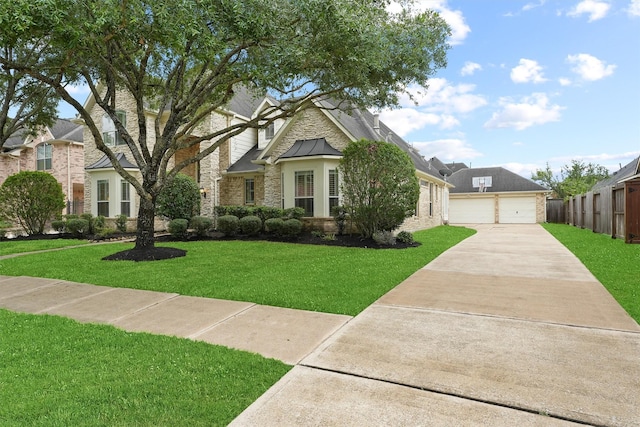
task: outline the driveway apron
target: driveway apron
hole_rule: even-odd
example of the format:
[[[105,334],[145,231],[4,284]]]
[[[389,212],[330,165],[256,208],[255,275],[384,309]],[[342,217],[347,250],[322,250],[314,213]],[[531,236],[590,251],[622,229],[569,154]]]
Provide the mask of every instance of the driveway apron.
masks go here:
[[[539,225],[478,225],[478,233],[442,254],[349,322],[302,361],[235,420],[232,425],[538,425],[561,425],[640,426],[640,328],[577,258]]]

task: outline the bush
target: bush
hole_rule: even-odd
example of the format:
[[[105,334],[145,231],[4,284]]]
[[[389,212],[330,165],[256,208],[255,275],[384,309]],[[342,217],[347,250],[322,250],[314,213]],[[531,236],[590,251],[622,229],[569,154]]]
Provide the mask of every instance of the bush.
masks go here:
[[[378,231],[373,233],[372,237],[374,241],[380,245],[391,246],[396,245],[396,238],[391,231]]]
[[[67,223],[63,220],[55,220],[51,222],[52,228],[56,231],[60,233],[64,232],[66,224]]]
[[[166,217],[171,220],[179,218],[188,220],[192,217],[199,214],[201,197],[198,185],[191,177],[183,174],[177,174],[173,179],[165,185],[157,199],[157,207],[156,211],[157,215]]]
[[[300,220],[305,215],[305,211],[303,208],[297,207],[293,207],[295,208],[290,208],[284,209],[283,216],[284,219],[295,219]]]
[[[283,223],[282,232],[281,230],[282,235],[288,237],[292,237],[296,236],[300,234],[302,230],[302,222],[297,219],[293,218],[284,221]]]
[[[242,234],[249,235],[257,235],[261,231],[262,227],[262,220],[257,216],[249,215],[239,219],[239,226]]]
[[[71,219],[66,221],[66,227],[67,231],[73,235],[78,237],[82,237],[89,233],[89,223],[86,219],[82,218]]]
[[[225,215],[218,218],[217,223],[217,229],[221,232],[228,236],[232,236],[236,234],[239,228],[239,220],[237,216],[231,215]]]
[[[267,232],[276,235],[281,235],[284,224],[284,220],[280,218],[271,218],[266,220],[264,224],[265,230]]]
[[[212,220],[210,218],[203,216],[195,216],[191,218],[189,225],[190,228],[195,229],[197,236],[205,236],[208,231],[212,228],[213,224]]]
[[[105,216],[101,215],[100,215],[93,218],[93,228],[92,232],[94,233],[98,233],[104,229],[106,228],[106,220]]]
[[[30,235],[37,234],[43,234],[47,222],[56,218],[65,206],[65,198],[61,186],[53,176],[45,172],[33,171],[23,171],[8,177],[0,188],[0,216],[18,224]]]
[[[86,234],[95,234],[94,219],[93,215],[90,213],[83,213],[78,217],[85,220],[86,220],[88,224],[88,229],[86,230]]]
[[[127,215],[121,214],[123,215],[118,215],[115,220],[116,229],[120,232],[125,233],[127,232],[127,225],[128,219]]]
[[[331,209],[331,213],[338,229],[338,235],[343,235],[346,229],[346,224],[348,216],[347,213],[347,209],[343,206],[335,206]]]
[[[365,237],[372,237],[376,231],[391,231],[399,227],[406,218],[412,214],[418,201],[420,188],[415,172],[415,167],[409,155],[393,143],[371,141],[362,139],[351,143],[344,149],[339,168],[342,178],[342,186],[344,203],[350,218]]]
[[[283,209],[264,206],[260,206],[252,208],[252,214],[260,218],[263,224],[264,224],[266,220],[273,218],[281,218],[285,215]]]
[[[7,229],[11,227],[12,225],[11,223],[3,221],[0,220],[0,240],[5,238],[7,233]]]
[[[187,232],[189,221],[183,218],[177,218],[170,221],[168,225],[168,230],[171,234],[173,236],[177,238],[183,239],[187,236]]]
[[[412,233],[406,231],[402,231],[397,234],[396,239],[398,241],[405,244],[413,244],[414,242],[414,238]]]

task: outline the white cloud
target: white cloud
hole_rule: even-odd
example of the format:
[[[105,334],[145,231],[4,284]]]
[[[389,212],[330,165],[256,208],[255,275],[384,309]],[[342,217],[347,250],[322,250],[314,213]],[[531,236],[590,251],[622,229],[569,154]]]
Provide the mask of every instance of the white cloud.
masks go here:
[[[590,15],[589,16],[588,22],[592,22],[604,18],[607,14],[611,6],[609,3],[603,1],[591,0],[583,0],[567,13],[568,16],[574,17],[578,17],[584,14]]]
[[[560,120],[561,112],[564,108],[558,105],[551,105],[547,95],[543,93],[535,93],[530,96],[524,98],[519,102],[514,102],[509,98],[500,98],[500,104],[502,109],[492,115],[491,119],[484,124],[484,128],[514,128],[517,130],[522,130],[535,125],[539,125]]]
[[[596,81],[613,74],[613,73],[617,65],[608,65],[603,61],[591,55],[582,53],[581,54],[571,55],[567,55],[567,62],[575,65],[572,69],[572,71],[579,75],[583,80],[590,81]]]
[[[561,86],[568,86],[572,84],[572,81],[570,79],[566,78],[559,78],[558,82],[559,82]]]
[[[449,7],[446,0],[416,0],[413,7],[420,12],[429,9],[437,11],[450,27],[452,33],[449,42],[452,45],[456,45],[460,44],[464,41],[471,30],[469,26],[466,23],[463,14],[460,10],[454,10]],[[392,1],[387,8],[387,10],[394,12],[400,11],[402,7],[399,1]]]
[[[457,126],[461,123],[452,116],[443,114],[438,114],[421,112],[415,109],[407,108],[392,110],[385,110],[380,113],[380,119],[402,138],[413,131],[421,129],[427,126],[438,126],[442,129],[448,129]]]
[[[543,76],[542,71],[543,67],[539,65],[537,61],[523,58],[519,60],[519,65],[515,67],[511,70],[510,76],[513,82],[518,83],[541,83],[547,81]]]
[[[517,141],[512,144],[514,146],[522,146],[526,145],[524,143],[520,141]]]
[[[460,72],[461,75],[464,76],[469,75],[473,75],[475,71],[479,71],[482,70],[482,66],[480,64],[469,61],[466,61],[464,65]]]
[[[68,93],[75,97],[79,95],[88,95],[90,91],[88,85],[84,84],[82,85],[68,85],[64,88],[68,91]]]
[[[475,85],[471,84],[461,84],[453,85],[443,78],[433,78],[429,80],[429,87],[426,92],[417,88],[408,88],[412,93],[419,108],[426,111],[450,114],[461,113],[468,113],[487,104],[487,101],[480,95],[474,94]],[[406,97],[401,100],[401,104],[406,107],[414,107],[414,104]]]
[[[541,166],[536,164],[530,163],[524,163],[511,162],[498,165],[508,170],[526,178],[530,179],[536,169],[543,169],[546,165],[541,167]]]
[[[629,7],[627,10],[627,12],[630,16],[634,17],[640,16],[640,0],[631,0]]]
[[[546,1],[547,0],[539,0],[538,2],[532,3],[534,2],[525,4],[522,8],[522,11],[528,11],[533,9],[544,5]]]
[[[425,158],[430,158],[435,156],[444,161],[464,161],[483,156],[483,154],[479,152],[472,147],[465,141],[461,139],[439,139],[439,140],[420,142],[414,142],[413,146],[420,151]]]

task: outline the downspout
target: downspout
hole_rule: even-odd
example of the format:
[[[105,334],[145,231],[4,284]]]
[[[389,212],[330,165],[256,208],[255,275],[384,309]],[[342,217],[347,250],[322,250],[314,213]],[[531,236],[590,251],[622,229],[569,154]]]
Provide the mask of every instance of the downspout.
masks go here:
[[[71,182],[70,151],[70,147],[71,143],[68,143],[67,146],[67,164],[66,162],[67,168],[67,198],[68,202],[67,205],[67,214],[69,214],[69,206],[71,206],[73,202],[73,191]],[[69,193],[71,193],[71,197],[69,197]]]

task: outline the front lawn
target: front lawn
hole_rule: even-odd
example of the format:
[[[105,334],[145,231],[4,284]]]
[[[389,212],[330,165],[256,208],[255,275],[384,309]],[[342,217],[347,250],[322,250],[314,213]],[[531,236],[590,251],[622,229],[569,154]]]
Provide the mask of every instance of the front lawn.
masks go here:
[[[0,256],[2,256],[19,253],[61,248],[71,246],[88,244],[89,240],[65,239],[55,239],[33,240],[14,240],[8,239],[6,240],[0,240]]]
[[[164,245],[187,250],[187,256],[168,260],[136,263],[128,261],[102,261],[102,257],[133,247],[130,243],[97,245],[18,257],[0,261],[0,274],[18,276],[22,275],[52,278],[92,284],[170,292],[186,295],[245,301],[267,305],[340,314],[355,315],[447,249],[473,234],[474,230],[458,227],[443,226],[415,233],[415,239],[423,244],[419,247],[404,249],[369,249],[336,247],[257,241],[213,241],[169,243]]]
[[[593,233],[592,231],[562,224],[544,224],[544,228],[549,232],[579,258],[582,262],[607,289],[619,303],[636,321],[640,324],[640,245],[625,244],[623,240],[613,239],[607,235]]]
[[[19,314],[0,309],[0,403],[0,426],[225,426],[284,375],[291,368],[281,362],[245,352],[185,339],[139,333],[129,333],[110,326],[82,324],[56,316]]]

